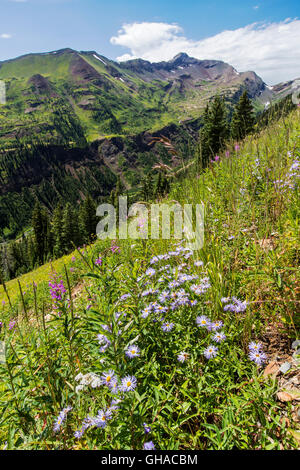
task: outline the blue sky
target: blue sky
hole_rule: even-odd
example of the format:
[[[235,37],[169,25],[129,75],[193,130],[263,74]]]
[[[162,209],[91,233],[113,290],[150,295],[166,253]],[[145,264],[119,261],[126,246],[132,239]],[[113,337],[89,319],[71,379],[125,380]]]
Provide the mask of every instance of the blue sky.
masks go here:
[[[142,57],[152,61],[167,60],[182,50],[199,58],[214,58],[231,62],[240,72],[250,68],[259,72],[268,83],[300,77],[300,22],[297,18],[300,12],[299,0],[238,0],[215,1],[187,0],[129,0],[0,0],[0,60],[8,59],[30,52],[43,52],[68,47],[80,50],[94,50],[110,58],[123,60],[132,57]],[[232,32],[224,35],[224,31]]]

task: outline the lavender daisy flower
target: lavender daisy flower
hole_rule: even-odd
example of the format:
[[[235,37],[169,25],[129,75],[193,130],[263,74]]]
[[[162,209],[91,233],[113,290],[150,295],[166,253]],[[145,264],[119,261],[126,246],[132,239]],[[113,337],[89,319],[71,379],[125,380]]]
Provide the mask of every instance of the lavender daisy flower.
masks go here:
[[[257,365],[261,365],[265,362],[267,357],[265,353],[261,351],[252,351],[254,350],[250,351],[249,356],[250,360],[255,362]]]
[[[172,330],[174,326],[174,324],[172,323],[165,323],[162,325],[162,329],[164,332],[168,332]]]
[[[126,299],[131,297],[131,294],[127,293],[129,294],[123,294],[120,298],[121,301],[126,300]]]
[[[253,342],[253,341],[249,343],[249,350],[252,351],[257,352],[262,350],[262,344],[257,342]]]
[[[213,336],[212,340],[218,343],[219,343],[225,340],[226,339],[226,335],[222,332],[218,332]]]
[[[148,268],[146,271],[146,275],[152,277],[156,274],[156,273],[155,269],[151,268]]]
[[[97,415],[94,419],[94,425],[99,428],[103,428],[106,427],[107,423],[107,421],[111,419],[112,417],[111,410],[107,409],[109,410],[100,410]]]
[[[129,358],[132,358],[140,356],[140,350],[138,346],[136,345],[132,345],[130,346],[129,346],[125,353]]]
[[[222,329],[223,323],[221,320],[216,320],[218,321],[213,322],[211,326],[213,331],[216,331],[220,329],[221,327]]]
[[[208,359],[210,359],[216,357],[218,350],[219,349],[215,346],[211,345],[204,351],[204,356]]]
[[[151,427],[149,426],[145,423],[143,423],[143,427],[144,427],[145,434],[147,434],[151,432]]]
[[[181,352],[177,357],[178,361],[182,363],[186,361],[188,359],[189,355],[189,354],[185,352]]]
[[[102,384],[109,386],[112,381],[115,380],[116,380],[115,374],[113,370],[109,370],[108,372],[104,372],[101,377]]]
[[[153,442],[151,441],[144,443],[144,450],[156,450],[156,449]]]
[[[83,435],[85,430],[86,429],[82,428],[81,429],[74,432],[74,436],[76,439],[80,439]]]
[[[211,324],[210,320],[204,315],[200,316],[199,315],[196,319],[196,322],[199,327],[202,327],[209,328]]]
[[[133,376],[125,376],[121,381],[121,390],[125,392],[132,391],[136,388],[137,384],[137,381],[135,377]]]
[[[204,266],[202,265],[204,264],[203,261],[195,261],[194,264],[196,267]]]
[[[68,412],[72,410],[72,407],[69,406],[69,407],[63,409],[59,414],[54,423],[54,424],[53,428],[54,432],[58,432],[60,430],[61,426],[65,420],[67,416]]]

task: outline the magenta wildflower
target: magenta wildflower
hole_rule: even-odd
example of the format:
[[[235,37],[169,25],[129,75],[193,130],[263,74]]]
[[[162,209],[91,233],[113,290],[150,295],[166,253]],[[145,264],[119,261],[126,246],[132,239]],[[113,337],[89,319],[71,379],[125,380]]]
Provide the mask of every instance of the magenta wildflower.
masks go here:
[[[13,330],[16,326],[16,322],[15,320],[11,320],[9,323],[9,327],[8,325],[9,330]]]

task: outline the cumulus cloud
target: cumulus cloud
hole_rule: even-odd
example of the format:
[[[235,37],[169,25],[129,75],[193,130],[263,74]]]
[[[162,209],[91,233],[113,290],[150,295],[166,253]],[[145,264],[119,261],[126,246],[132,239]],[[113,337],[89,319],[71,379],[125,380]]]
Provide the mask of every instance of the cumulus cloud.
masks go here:
[[[118,61],[140,58],[154,62],[169,60],[181,51],[199,59],[211,59],[222,60],[231,64],[239,71],[253,70],[264,79],[267,83],[272,84],[300,77],[300,20],[289,18],[277,23],[254,23],[235,30],[226,30],[214,36],[197,41],[186,38],[182,29],[179,25],[159,22],[149,22],[124,24],[116,36],[111,38],[112,44],[128,48],[130,52],[118,57]]]
[[[9,39],[13,36],[11,35],[6,33],[2,33],[1,35],[0,33],[0,38],[3,39]]]

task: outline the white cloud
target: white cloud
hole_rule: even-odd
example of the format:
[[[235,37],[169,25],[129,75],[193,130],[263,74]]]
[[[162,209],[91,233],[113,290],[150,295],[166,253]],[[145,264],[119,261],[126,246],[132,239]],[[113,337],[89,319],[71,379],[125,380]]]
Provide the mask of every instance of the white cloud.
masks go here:
[[[211,59],[222,60],[229,63],[240,71],[253,70],[268,83],[272,84],[300,77],[300,20],[289,18],[281,22],[260,24],[256,23],[234,30],[228,30],[211,37],[197,41],[186,38],[181,27],[175,24],[148,22],[140,23],[124,24],[116,36],[111,38],[112,44],[128,48],[131,52],[117,58],[120,62],[134,58],[141,58],[154,62],[172,59],[178,52],[184,52],[197,59]]]
[[[0,34],[0,38],[3,39],[9,39],[13,36],[12,35],[4,33],[2,34]]]

